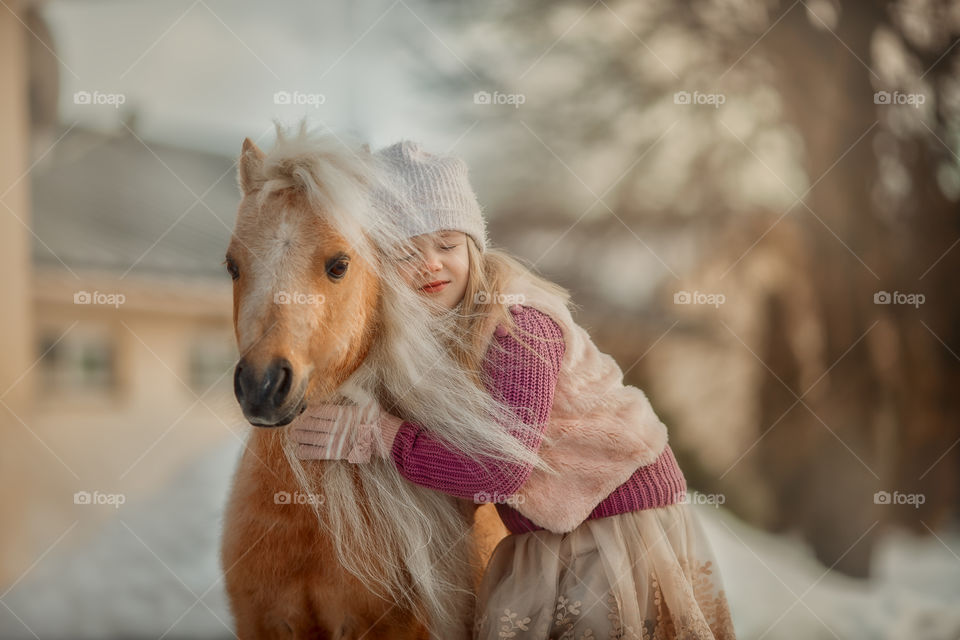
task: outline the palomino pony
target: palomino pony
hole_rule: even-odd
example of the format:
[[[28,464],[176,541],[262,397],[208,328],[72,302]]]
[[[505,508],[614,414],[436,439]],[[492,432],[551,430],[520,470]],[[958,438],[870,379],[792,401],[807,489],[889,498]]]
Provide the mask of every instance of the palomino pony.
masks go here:
[[[267,154],[245,139],[237,175],[243,195],[225,263],[234,281],[233,319],[241,358],[235,369],[235,394],[253,428],[236,472],[224,522],[221,557],[229,599],[240,640],[279,638],[396,639],[469,637],[477,584],[489,553],[506,532],[490,504],[475,511],[476,505],[406,481],[389,458],[356,465],[345,461],[300,461],[284,427],[303,411],[309,400],[365,403],[374,398],[391,412],[418,423],[445,443],[478,460],[540,462],[499,424],[522,430],[514,415],[471,381],[448,351],[453,326],[404,283],[392,260],[411,247],[380,202],[403,203],[405,196],[365,146],[350,147],[334,136],[312,134],[301,124],[298,135],[290,136],[277,126],[277,145]],[[389,198],[370,198],[371,193],[390,193]]]

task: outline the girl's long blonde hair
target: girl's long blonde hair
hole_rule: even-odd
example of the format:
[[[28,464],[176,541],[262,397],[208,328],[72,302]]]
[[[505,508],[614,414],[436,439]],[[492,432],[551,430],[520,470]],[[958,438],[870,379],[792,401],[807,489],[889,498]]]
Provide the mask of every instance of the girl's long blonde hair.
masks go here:
[[[539,276],[529,267],[505,251],[490,247],[482,254],[471,237],[467,234],[468,266],[467,286],[463,297],[456,309],[454,324],[457,338],[450,346],[452,353],[465,371],[478,374],[474,377],[475,382],[484,386],[489,382],[483,374],[483,363],[489,348],[498,348],[490,340],[498,324],[507,329],[508,335],[516,336],[521,345],[539,358],[535,343],[540,338],[523,330],[516,325],[509,307],[516,302],[522,304],[523,300],[514,297],[509,285],[518,274],[524,276],[536,286],[552,294],[569,307],[573,307],[569,292],[559,285]]]

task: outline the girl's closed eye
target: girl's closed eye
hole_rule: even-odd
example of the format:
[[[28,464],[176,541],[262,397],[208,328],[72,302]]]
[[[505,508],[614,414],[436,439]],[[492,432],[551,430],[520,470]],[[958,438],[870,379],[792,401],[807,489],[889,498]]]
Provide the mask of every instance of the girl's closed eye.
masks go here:
[[[398,260],[406,262],[406,261],[410,261],[415,259],[421,257],[420,253],[417,251],[398,256]]]
[[[445,237],[441,237],[436,240],[436,247],[441,250],[448,251],[452,250],[460,246],[463,242],[459,242],[456,238],[449,236],[448,237],[445,233]]]

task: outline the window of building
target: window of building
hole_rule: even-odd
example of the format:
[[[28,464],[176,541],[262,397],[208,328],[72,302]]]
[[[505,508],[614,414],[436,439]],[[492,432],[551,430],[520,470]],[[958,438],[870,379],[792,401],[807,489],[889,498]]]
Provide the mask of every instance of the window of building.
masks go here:
[[[77,326],[70,330],[41,329],[39,343],[41,391],[47,393],[63,393],[112,392],[117,386],[116,347],[107,327],[87,327]]]
[[[189,356],[189,383],[192,389],[198,394],[203,394],[212,386],[233,388],[233,370],[238,357],[233,333],[222,331],[209,331],[195,336],[191,342]]]

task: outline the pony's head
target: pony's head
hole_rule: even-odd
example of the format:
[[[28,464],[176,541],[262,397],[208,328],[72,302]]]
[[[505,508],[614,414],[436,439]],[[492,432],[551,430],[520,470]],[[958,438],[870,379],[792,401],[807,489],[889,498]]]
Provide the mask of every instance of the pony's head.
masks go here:
[[[235,369],[235,394],[248,421],[255,426],[272,427],[286,425],[304,410],[308,397],[328,395],[347,379],[363,360],[371,344],[379,290],[376,257],[364,233],[369,152],[362,147],[348,148],[334,136],[310,136],[302,129],[299,136],[287,139],[278,125],[278,143],[270,153],[264,153],[249,139],[244,139],[237,176],[242,193],[235,227],[226,255],[225,265],[233,280],[233,318],[240,359]]]

